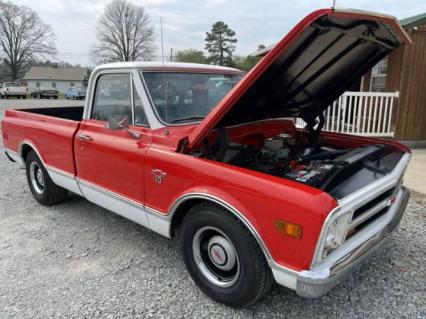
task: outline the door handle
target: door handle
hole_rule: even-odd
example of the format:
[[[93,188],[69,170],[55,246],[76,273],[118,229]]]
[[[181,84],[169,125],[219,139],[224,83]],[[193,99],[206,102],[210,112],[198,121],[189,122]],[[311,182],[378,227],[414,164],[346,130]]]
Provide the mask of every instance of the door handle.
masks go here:
[[[79,140],[86,141],[91,141],[94,139],[89,135],[83,134],[79,134],[81,135],[78,135]]]

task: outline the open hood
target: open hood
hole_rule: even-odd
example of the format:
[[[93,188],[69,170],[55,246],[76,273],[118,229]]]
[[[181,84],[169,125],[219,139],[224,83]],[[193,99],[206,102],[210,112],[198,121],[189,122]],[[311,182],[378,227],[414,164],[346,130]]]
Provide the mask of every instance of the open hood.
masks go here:
[[[411,43],[410,39],[394,17],[374,13],[350,10],[332,9],[324,9],[313,12],[305,18],[278,43],[229,93],[212,111],[188,137],[187,145],[189,149],[201,143],[211,129],[266,119],[289,117],[300,117],[312,124],[318,116],[356,81],[384,57],[403,43]]]

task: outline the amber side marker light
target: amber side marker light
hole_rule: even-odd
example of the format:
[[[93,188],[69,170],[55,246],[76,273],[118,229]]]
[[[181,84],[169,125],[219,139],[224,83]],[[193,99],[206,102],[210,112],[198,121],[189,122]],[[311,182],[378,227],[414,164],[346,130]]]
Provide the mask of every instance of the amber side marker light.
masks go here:
[[[275,228],[279,233],[283,234],[299,239],[302,237],[302,227],[299,225],[288,222],[281,220],[276,220],[274,224]]]

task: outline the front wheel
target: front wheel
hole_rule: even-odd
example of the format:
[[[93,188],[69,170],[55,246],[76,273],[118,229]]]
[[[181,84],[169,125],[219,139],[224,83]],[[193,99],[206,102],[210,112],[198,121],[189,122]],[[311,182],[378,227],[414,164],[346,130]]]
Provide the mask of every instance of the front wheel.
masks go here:
[[[66,198],[67,194],[67,190],[55,184],[51,179],[47,171],[43,165],[40,159],[34,151],[31,151],[28,155],[26,159],[26,173],[27,179],[31,192],[33,196],[37,201],[43,205],[48,206],[56,204],[62,201]]]
[[[227,211],[218,206],[208,203],[203,203],[193,207],[184,218],[180,233],[184,259],[187,268],[193,280],[205,294],[217,301],[233,307],[240,307],[254,303],[262,297],[271,288],[273,281],[271,271],[259,246],[252,234],[235,218]]]

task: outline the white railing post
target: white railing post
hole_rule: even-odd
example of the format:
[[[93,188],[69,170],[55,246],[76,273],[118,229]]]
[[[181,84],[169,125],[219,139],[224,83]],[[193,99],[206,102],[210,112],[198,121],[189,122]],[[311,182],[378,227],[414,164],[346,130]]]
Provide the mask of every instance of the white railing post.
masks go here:
[[[393,108],[394,98],[392,98],[391,101],[389,114],[388,125],[387,133],[390,133],[391,123],[392,122]],[[395,98],[398,98],[399,96],[399,92],[396,92],[396,94]]]
[[[362,109],[361,108],[362,106],[363,96],[359,96],[359,98],[357,108],[357,114],[358,112],[357,119],[357,131],[356,133],[360,134],[361,118],[361,113]]]
[[[399,92],[346,92],[337,99],[324,111],[325,121],[324,130],[341,133],[348,133],[365,136],[393,137],[394,133],[391,126],[394,101],[399,96]],[[297,127],[303,127],[307,124],[303,120],[298,118],[296,122]]]

